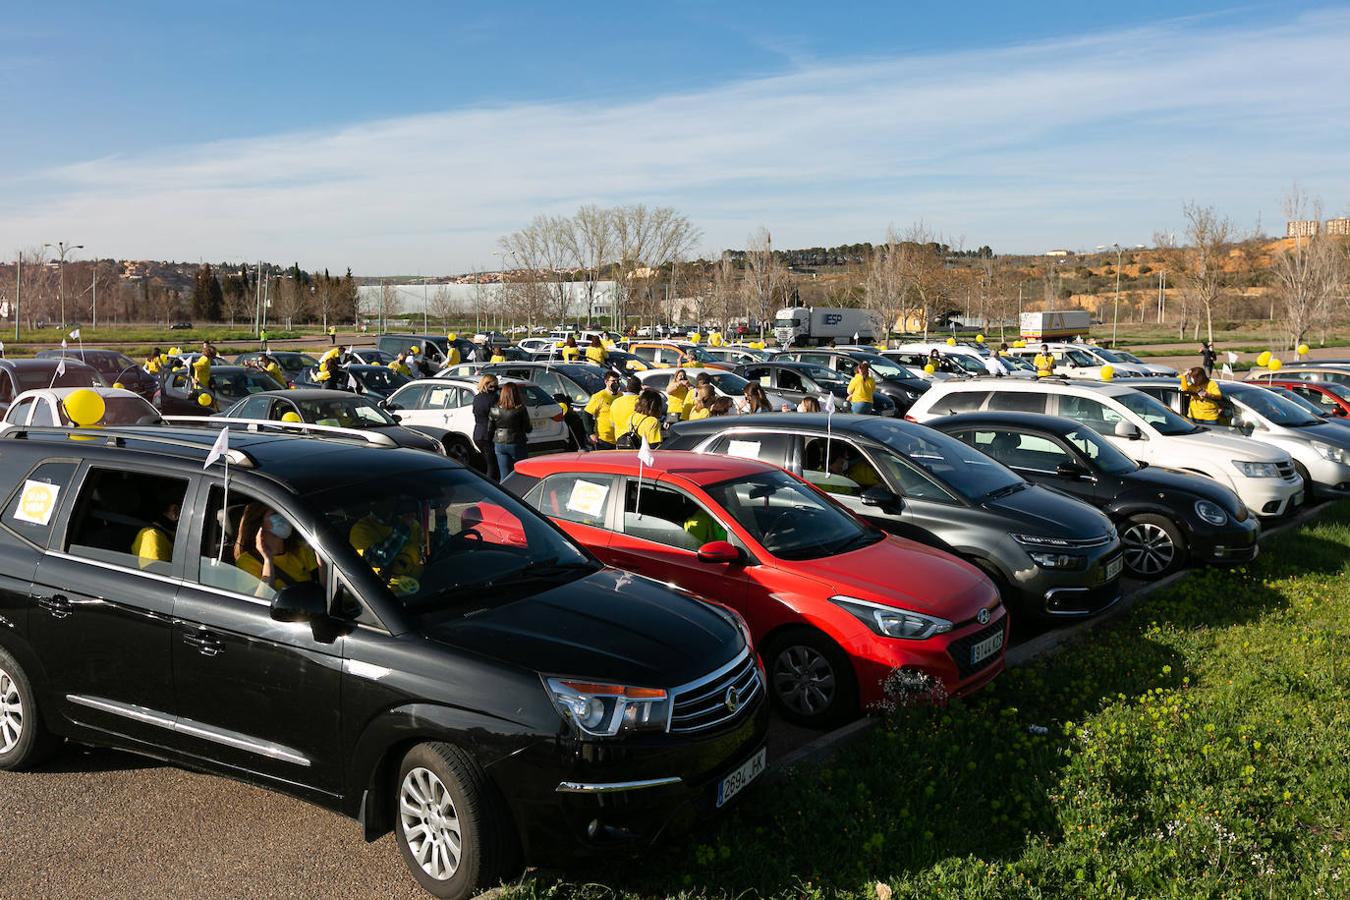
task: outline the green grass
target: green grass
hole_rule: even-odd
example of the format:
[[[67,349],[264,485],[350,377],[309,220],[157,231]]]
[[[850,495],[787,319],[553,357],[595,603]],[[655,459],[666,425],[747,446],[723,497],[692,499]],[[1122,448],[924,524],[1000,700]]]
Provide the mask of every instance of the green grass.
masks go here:
[[[1233,570],[1200,570],[1143,603],[1117,624],[1097,630],[1050,659],[1007,673],[979,697],[944,708],[903,708],[823,768],[800,767],[781,782],[753,787],[733,814],[708,830],[632,861],[568,872],[566,882],[527,881],[516,896],[876,897],[879,882],[901,897],[1350,897],[1350,504],[1341,503],[1314,522],[1269,544],[1258,562]]]

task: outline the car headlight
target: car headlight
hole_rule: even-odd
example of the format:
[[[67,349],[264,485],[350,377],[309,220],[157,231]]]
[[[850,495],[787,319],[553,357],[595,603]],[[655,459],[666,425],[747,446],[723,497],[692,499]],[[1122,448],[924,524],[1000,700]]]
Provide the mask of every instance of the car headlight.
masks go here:
[[[1251,462],[1240,460],[1231,460],[1232,464],[1245,476],[1254,478],[1261,477],[1279,477],[1278,467],[1275,463],[1265,462]]]
[[[1025,546],[1056,548],[1066,548],[1072,546],[1070,539],[1020,533],[1009,533],[1016,542]]]
[[[1212,525],[1219,526],[1226,524],[1228,517],[1227,512],[1218,504],[1205,500],[1195,502],[1194,508],[1197,515],[1204,521]]]
[[[574,724],[584,735],[595,737],[613,737],[625,732],[638,731],[665,731],[670,714],[669,695],[664,689],[638,687],[558,677],[547,677],[545,683],[555,705],[563,717]]]
[[[1032,551],[1028,551],[1028,556],[1039,566],[1043,568],[1064,569],[1072,569],[1080,566],[1083,562],[1083,558],[1075,555]]]
[[[886,637],[911,640],[924,640],[935,635],[952,631],[953,625],[949,620],[845,596],[835,596],[829,600],[856,617],[875,632]]]
[[[1343,463],[1347,462],[1345,449],[1325,443],[1313,441],[1312,444],[1313,449],[1321,456],[1325,459],[1337,463]]]

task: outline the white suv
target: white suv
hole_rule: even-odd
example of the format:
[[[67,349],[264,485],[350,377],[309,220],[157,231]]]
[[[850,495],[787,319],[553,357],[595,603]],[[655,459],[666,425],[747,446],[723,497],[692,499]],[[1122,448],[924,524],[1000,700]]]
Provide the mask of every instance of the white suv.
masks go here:
[[[1233,489],[1254,514],[1263,517],[1281,516],[1303,501],[1305,487],[1288,452],[1253,439],[1213,432],[1185,420],[1152,397],[1124,385],[1078,380],[1042,380],[1031,382],[1003,379],[938,383],[914,403],[905,418],[921,423],[945,415],[984,410],[1049,414],[1072,419],[1100,433],[1132,459],[1158,467],[1203,475]]]

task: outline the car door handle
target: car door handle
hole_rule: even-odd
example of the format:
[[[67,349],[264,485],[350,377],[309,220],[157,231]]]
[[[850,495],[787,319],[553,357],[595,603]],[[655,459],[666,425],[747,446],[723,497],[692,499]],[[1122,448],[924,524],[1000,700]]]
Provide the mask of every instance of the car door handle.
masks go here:
[[[208,632],[186,633],[183,638],[184,643],[196,648],[200,654],[210,657],[220,654],[224,648],[220,640]]]
[[[71,615],[72,605],[66,596],[57,594],[50,597],[45,597],[37,599],[37,605],[46,610],[55,618],[62,619]]]

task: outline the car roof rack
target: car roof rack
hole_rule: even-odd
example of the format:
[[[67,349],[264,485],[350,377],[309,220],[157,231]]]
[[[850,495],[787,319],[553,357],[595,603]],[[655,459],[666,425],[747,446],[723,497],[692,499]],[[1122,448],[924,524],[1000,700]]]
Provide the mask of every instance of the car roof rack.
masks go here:
[[[0,434],[0,439],[12,440],[43,439],[53,442],[58,438],[86,441],[98,446],[126,447],[131,441],[200,451],[204,457],[212,447],[201,442],[165,434],[152,434],[148,430],[129,433],[109,428],[75,428],[52,426],[24,426],[7,430]],[[237,448],[230,448],[225,453],[230,463],[237,466],[252,468],[257,466],[254,458],[245,451]]]
[[[207,417],[195,416],[164,416],[164,421],[172,424],[197,427],[223,425],[232,429],[258,433],[276,433],[300,436],[334,437],[361,440],[374,446],[387,447],[398,447],[397,442],[385,434],[367,432],[357,429],[298,422],[286,422],[274,420],[261,420],[214,416]]]

